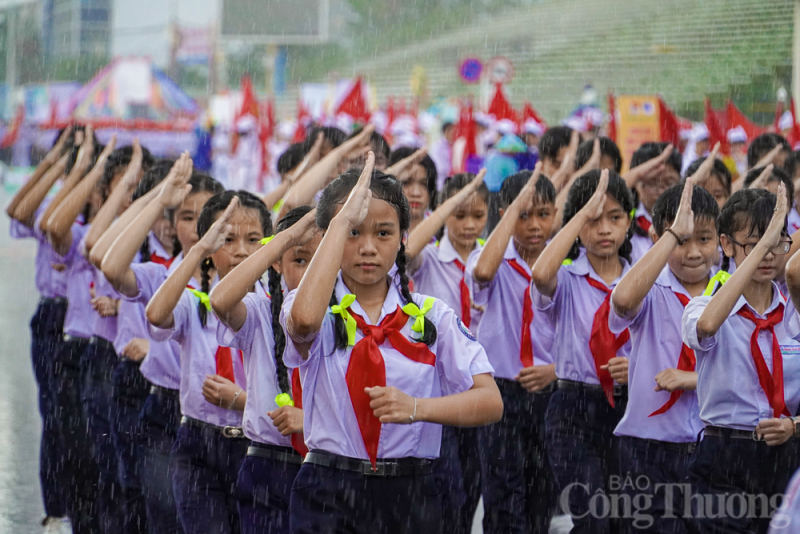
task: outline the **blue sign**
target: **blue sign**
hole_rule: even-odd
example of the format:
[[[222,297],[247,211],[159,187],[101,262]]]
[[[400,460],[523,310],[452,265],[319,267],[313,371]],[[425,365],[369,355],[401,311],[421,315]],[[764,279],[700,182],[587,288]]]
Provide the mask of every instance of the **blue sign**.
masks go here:
[[[459,74],[463,82],[470,84],[478,83],[483,69],[483,64],[478,58],[470,57],[462,60],[459,66]]]

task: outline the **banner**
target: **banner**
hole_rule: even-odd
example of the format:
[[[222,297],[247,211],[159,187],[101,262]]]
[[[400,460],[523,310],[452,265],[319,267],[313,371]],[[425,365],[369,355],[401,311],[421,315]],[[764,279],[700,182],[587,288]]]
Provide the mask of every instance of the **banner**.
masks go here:
[[[630,161],[633,154],[643,143],[661,141],[661,131],[660,127],[658,97],[654,95],[643,96],[625,95],[619,95],[616,102],[619,121],[617,125],[617,143],[622,153],[623,161],[623,173],[628,170]]]

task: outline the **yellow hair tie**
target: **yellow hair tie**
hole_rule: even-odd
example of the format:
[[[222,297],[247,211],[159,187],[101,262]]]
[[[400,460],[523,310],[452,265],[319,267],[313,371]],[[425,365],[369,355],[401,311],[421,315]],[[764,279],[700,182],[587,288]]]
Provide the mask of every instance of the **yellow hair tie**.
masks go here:
[[[572,265],[573,264],[573,260],[572,260],[568,258],[562,262],[563,267],[564,266]]]
[[[280,211],[284,204],[284,200],[283,198],[278,201],[277,201],[273,207],[273,212],[277,213],[280,212]]]
[[[478,238],[477,241],[479,245],[484,246],[486,241],[486,240],[482,238]]]
[[[424,336],[424,319],[426,314],[432,309],[435,299],[432,297],[427,297],[423,305],[423,308],[420,310],[415,303],[411,302],[402,307],[402,310],[408,315],[415,318],[414,324],[411,330],[418,333],[422,336]]]
[[[718,271],[710,280],[705,291],[704,290],[703,296],[711,296],[713,293],[717,283],[721,286],[729,280],[732,275],[726,271]]]
[[[355,337],[357,326],[355,319],[350,315],[347,309],[355,302],[356,298],[354,294],[345,294],[341,300],[340,304],[331,307],[331,313],[340,315],[345,322],[348,339],[348,345],[352,346],[355,345]]]
[[[294,407],[294,402],[288,393],[281,393],[275,397],[275,401],[278,407],[289,406]]]
[[[635,208],[631,210],[630,214],[630,218],[632,221],[635,217],[637,212],[637,209]]]
[[[274,235],[272,236],[266,237],[261,240],[260,242],[262,245],[266,245],[267,244],[277,236]]]
[[[211,309],[210,299],[208,294],[198,290],[190,288],[187,288],[191,293],[195,295],[206,308],[210,311]]]

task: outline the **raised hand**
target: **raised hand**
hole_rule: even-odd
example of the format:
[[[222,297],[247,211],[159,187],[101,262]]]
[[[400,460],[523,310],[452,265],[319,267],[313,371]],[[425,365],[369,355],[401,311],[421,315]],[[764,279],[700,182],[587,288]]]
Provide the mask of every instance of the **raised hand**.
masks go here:
[[[94,142],[93,129],[91,125],[87,125],[83,133],[83,138],[79,150],[75,166],[85,170],[88,166],[91,160],[91,158],[94,152]],[[115,139],[115,137],[111,139]]]
[[[193,162],[189,156],[188,152],[184,152],[176,162],[163,182],[162,188],[158,196],[158,200],[165,208],[169,209],[177,207],[188,195],[191,190],[191,186],[188,182],[192,174]]]
[[[363,222],[367,215],[372,194],[370,187],[375,158],[371,150],[368,155],[366,164],[356,184],[342,208],[335,218],[345,221],[350,229],[358,227]]]
[[[784,149],[783,145],[779,145],[773,148],[772,150],[759,160],[753,168],[759,168],[765,165],[772,163],[777,155]]]
[[[767,189],[767,180],[771,175],[774,168],[774,164],[770,163],[763,170],[755,180],[750,184],[748,188],[753,189]]]
[[[764,242],[768,251],[779,245],[782,236],[788,209],[788,204],[785,185],[781,183],[778,191],[775,211],[767,229],[760,239],[759,243]]]
[[[138,184],[141,178],[141,173],[143,154],[138,138],[134,138],[132,145],[132,155],[130,163],[127,167],[122,179],[122,184],[128,191],[133,191]]]
[[[320,230],[316,223],[315,214],[316,216],[316,209],[313,209],[299,221],[287,230],[290,232],[291,240],[293,246],[301,246],[311,240]]]
[[[624,178],[628,187],[632,187],[639,181],[652,179],[657,177],[664,171],[666,163],[673,151],[674,147],[672,144],[668,144],[660,155],[639,165],[625,173]]]
[[[346,141],[340,145],[341,153],[342,158],[349,160],[354,160],[361,157],[371,148],[370,138],[374,130],[374,125],[371,124],[364,127],[364,129],[357,135],[351,139]]]
[[[72,125],[68,125],[64,131],[50,151],[47,154],[45,158],[50,165],[54,165],[58,160],[61,156],[65,145],[68,138],[72,131]]]
[[[225,243],[227,237],[233,230],[230,220],[239,203],[238,197],[233,197],[229,205],[222,214],[209,229],[197,244],[201,251],[204,258],[213,254],[221,248]]]
[[[609,171],[607,170],[603,170],[596,190],[585,206],[579,212],[587,217],[588,220],[595,220],[602,215],[606,199],[606,191],[607,191]]]
[[[421,162],[424,157],[426,156],[428,151],[427,147],[422,147],[407,157],[397,162],[393,165],[386,169],[385,173],[399,178],[401,173],[405,172],[410,167]]]
[[[685,240],[691,237],[694,230],[694,214],[692,210],[693,184],[693,179],[690,177],[686,179],[678,210],[676,214],[675,220],[670,229],[676,233],[679,240]]]
[[[696,172],[692,176],[693,180],[696,185],[702,185],[709,177],[715,161],[720,149],[720,143],[716,142],[709,155],[698,168]]]

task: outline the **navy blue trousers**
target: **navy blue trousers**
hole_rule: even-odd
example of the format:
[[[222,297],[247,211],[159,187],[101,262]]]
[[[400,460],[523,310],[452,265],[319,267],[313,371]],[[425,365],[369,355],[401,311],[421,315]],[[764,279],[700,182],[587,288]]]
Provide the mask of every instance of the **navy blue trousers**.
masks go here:
[[[295,479],[291,494],[290,510],[291,534],[437,534],[443,532],[442,520],[441,499],[434,474],[414,477],[373,477],[350,471],[304,463]]]
[[[124,516],[122,525],[124,534],[144,534],[148,532],[146,509],[141,480],[142,463],[140,457],[140,442],[142,438],[142,424],[140,418],[140,412],[149,393],[150,383],[140,374],[138,362],[123,358],[117,365],[112,377],[113,405],[112,438],[117,456],[118,472],[118,480],[122,491],[121,498]]]
[[[613,432],[624,413],[627,402],[627,394],[615,398],[615,407],[611,407],[602,391],[562,389],[553,393],[546,414],[546,444],[552,470],[558,489],[558,502],[563,512],[571,515],[574,525],[571,534],[606,534],[618,532],[619,522],[605,506],[602,498],[595,498],[596,492],[609,493],[609,482],[612,476],[619,476],[618,459],[618,441]]]
[[[247,456],[242,463],[236,484],[236,489],[242,534],[291,534],[289,516],[289,507],[292,484],[300,469],[300,464],[294,464],[256,456]],[[273,446],[253,442],[251,446],[292,454],[296,454],[292,448]]]
[[[179,391],[175,390],[169,394],[165,392],[150,394],[145,401],[140,414],[142,432],[139,446],[142,471],[141,481],[147,514],[149,534],[182,534],[183,530],[178,513],[172,485],[172,450],[180,424]]]
[[[34,374],[38,387],[38,403],[42,424],[42,432],[40,446],[40,464],[39,475],[45,513],[50,517],[67,517],[65,478],[63,470],[64,462],[59,461],[61,450],[57,423],[55,419],[57,402],[56,397],[55,352],[61,340],[67,304],[65,299],[42,299],[30,322],[32,338],[31,352]]]
[[[478,429],[443,426],[440,457],[433,462],[434,472],[442,498],[443,524],[448,525],[448,532],[455,534],[469,534],[481,494],[481,475],[480,454],[478,446]]]
[[[796,439],[779,446],[769,447],[766,443],[749,440],[705,436],[698,446],[689,464],[689,479],[692,485],[691,510],[694,521],[700,534],[746,533],[767,534],[771,516],[779,505],[791,477],[799,465]]]
[[[112,433],[116,419],[116,411],[114,402],[112,377],[119,360],[113,348],[101,339],[98,343],[90,342],[82,356],[80,364],[81,371],[83,402],[88,432],[91,442],[91,454],[98,473],[97,494],[97,507],[101,533],[108,534],[123,532],[125,516],[121,484],[119,482],[119,463]]]
[[[620,489],[611,488],[611,493],[626,496],[622,516],[622,523],[626,533],[679,534],[686,534],[690,532],[691,521],[684,512],[685,494],[688,488],[689,461],[691,456],[685,444],[674,444],[620,435],[619,442]]]
[[[555,484],[547,458],[545,438],[545,415],[551,398],[551,393],[535,394],[528,393],[517,381],[496,379],[504,404],[503,418],[497,423],[479,428],[483,482],[484,514],[483,525],[484,533],[547,534],[556,503]]]
[[[231,439],[223,437],[219,431],[208,428],[201,429],[184,424],[180,426],[173,450],[173,488],[181,523],[186,534],[236,534],[240,532],[237,497],[235,489],[236,481],[250,441],[245,439]]]
[[[98,475],[97,468],[91,454],[91,441],[87,431],[87,422],[83,408],[81,370],[80,364],[82,355],[88,345],[88,340],[71,338],[60,343],[56,349],[54,370],[56,385],[56,421],[60,440],[59,462],[63,462],[65,481],[67,510],[72,526],[73,534],[96,534],[99,530],[98,515],[96,506]]]

